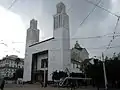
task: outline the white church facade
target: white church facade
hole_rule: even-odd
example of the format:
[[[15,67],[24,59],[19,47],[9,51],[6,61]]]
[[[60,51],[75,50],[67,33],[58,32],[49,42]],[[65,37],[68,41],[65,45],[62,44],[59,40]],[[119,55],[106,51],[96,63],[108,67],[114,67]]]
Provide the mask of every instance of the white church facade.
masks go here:
[[[43,41],[39,42],[39,31],[37,28],[37,21],[33,19],[30,22],[30,27],[27,31],[26,44],[25,58],[24,63],[24,71],[23,80],[26,81],[39,80],[43,80],[44,78],[44,74],[45,74],[47,79],[45,80],[51,81],[52,79],[52,73],[57,70],[60,71],[67,71],[72,72],[71,61],[71,55],[70,42],[69,25],[69,17],[66,12],[66,8],[64,4],[61,2],[56,5],[57,11],[57,12],[53,17],[54,20],[53,37]],[[45,71],[45,73],[43,72]]]

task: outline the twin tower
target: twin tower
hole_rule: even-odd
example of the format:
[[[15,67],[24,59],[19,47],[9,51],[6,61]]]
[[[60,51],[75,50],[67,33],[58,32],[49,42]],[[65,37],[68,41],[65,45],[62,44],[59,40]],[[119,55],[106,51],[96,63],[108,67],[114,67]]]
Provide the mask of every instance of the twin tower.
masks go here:
[[[53,33],[53,37],[57,39],[67,39],[65,38],[69,39],[69,17],[66,13],[66,9],[65,5],[61,2],[60,3],[56,5],[57,9],[57,13],[58,14],[54,15],[53,19],[54,17],[54,28],[53,26],[54,30]],[[33,19],[30,21],[30,27],[27,31],[26,43],[26,47],[27,46],[31,45],[37,42],[39,42],[39,29],[37,29],[37,20]]]
[[[31,71],[32,66],[31,66],[33,61],[34,61],[33,55],[37,53],[46,51],[47,50],[48,67],[47,69],[48,71],[48,80],[51,80],[51,72],[52,74],[54,70],[64,70],[62,71],[68,70],[66,71],[70,70],[71,63],[70,50],[70,43],[69,26],[69,17],[66,12],[66,8],[64,4],[61,2],[56,5],[57,11],[55,15],[53,17],[54,22],[53,25],[53,38],[52,40],[50,39],[40,42],[39,41],[39,30],[37,28],[37,21],[33,19],[30,22],[30,27],[27,31],[26,43],[26,47],[24,67],[24,80],[29,81],[27,80],[31,80],[31,75],[32,69]],[[39,59],[35,60],[38,61],[39,61]],[[37,62],[39,66],[39,64],[37,61],[36,64]],[[39,69],[38,67],[37,70]],[[42,58],[42,55],[41,56]],[[41,71],[41,68],[40,69]]]

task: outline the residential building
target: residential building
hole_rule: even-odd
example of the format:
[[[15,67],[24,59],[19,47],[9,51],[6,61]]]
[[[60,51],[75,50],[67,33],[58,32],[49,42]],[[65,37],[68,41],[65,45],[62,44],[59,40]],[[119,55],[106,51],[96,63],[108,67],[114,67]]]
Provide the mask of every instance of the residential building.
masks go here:
[[[78,42],[77,40],[76,43],[72,49],[71,50],[71,66],[72,64],[71,68],[73,72],[79,72],[77,73],[83,72],[80,70],[82,63],[83,62],[85,61],[83,60],[89,59],[89,54],[85,48],[82,48]]]
[[[0,76],[3,77],[13,77],[13,72],[14,74],[16,70],[20,68],[23,68],[24,64],[24,59],[20,58],[19,57],[15,55],[12,55],[8,56],[8,55],[1,60],[0,61]]]

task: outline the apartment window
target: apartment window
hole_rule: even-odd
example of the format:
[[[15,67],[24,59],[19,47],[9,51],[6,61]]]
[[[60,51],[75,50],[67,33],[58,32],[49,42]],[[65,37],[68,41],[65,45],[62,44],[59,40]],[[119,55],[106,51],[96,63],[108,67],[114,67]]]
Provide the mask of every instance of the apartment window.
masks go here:
[[[10,64],[5,64],[6,67],[10,66],[8,65]]]
[[[76,64],[76,68],[79,68],[78,65],[79,64]]]

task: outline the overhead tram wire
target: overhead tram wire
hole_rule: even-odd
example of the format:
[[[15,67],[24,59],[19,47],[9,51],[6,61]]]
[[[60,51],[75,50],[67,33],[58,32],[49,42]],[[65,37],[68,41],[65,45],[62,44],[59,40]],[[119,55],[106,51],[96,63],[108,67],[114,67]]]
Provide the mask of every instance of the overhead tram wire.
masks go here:
[[[18,0],[13,0],[12,3],[8,8],[9,11],[17,1]],[[21,52],[19,51],[14,48],[13,49],[13,50],[19,53]],[[11,43],[15,43],[17,42],[13,42]]]
[[[106,34],[97,36],[85,37],[72,38],[70,38],[70,40],[74,40],[78,39],[76,40],[83,39],[96,39],[103,38],[107,37],[105,38],[109,37],[113,37],[114,36],[109,34],[111,34],[113,33],[110,33]],[[115,37],[120,37],[120,36],[119,32],[118,35],[114,35]],[[62,39],[60,38],[56,39],[52,40],[55,41]],[[63,40],[69,40],[67,38],[63,38]],[[116,34],[117,34],[117,33],[116,32]]]
[[[97,7],[101,8],[102,9],[115,16],[118,17],[117,15],[104,8],[100,6],[99,5],[99,4],[101,0],[96,4],[93,3],[93,2],[86,0],[88,2],[96,6],[92,9],[92,10],[85,18],[82,22],[81,21],[80,27],[91,14],[96,8]],[[93,37],[81,38],[78,39],[84,39],[95,38],[99,38],[103,36],[95,36],[97,37]],[[13,2],[8,9],[11,9],[14,4],[15,4],[17,0],[14,0]],[[70,10],[69,8],[68,11]],[[111,48],[112,48],[112,47],[111,46]]]
[[[99,0],[99,1],[95,6],[88,14],[83,20],[80,24],[78,28],[82,25],[83,25],[83,24],[87,19],[94,11],[97,7],[97,5],[99,5],[101,1],[102,0]]]
[[[50,49],[50,51],[60,51],[62,49]],[[112,48],[119,48],[120,46],[120,45],[115,46],[109,47]],[[66,51],[70,50],[72,49],[63,49]],[[100,48],[91,48],[92,49],[102,49]],[[38,51],[37,49],[36,51]],[[90,48],[89,48],[89,49],[90,49]]]
[[[83,24],[87,19],[94,11],[96,8],[99,3],[100,5],[101,0],[99,0],[99,2],[97,4],[88,14],[83,20],[78,27],[79,30],[80,26],[84,25]],[[67,12],[69,12],[71,8],[72,7],[70,7]]]
[[[112,12],[106,9],[105,8],[98,5],[90,1],[86,0],[87,2],[96,6],[107,12],[112,15],[116,17],[117,17],[117,21],[114,31],[112,40],[110,40],[110,41],[107,48],[104,50],[106,51],[111,48],[112,48],[111,45],[114,39],[115,39],[115,35],[114,37],[116,29],[120,18],[120,16],[119,16]]]
[[[0,43],[1,44],[2,44],[7,47],[9,46],[5,43]]]
[[[11,9],[16,2],[18,0],[13,0],[12,3],[8,8],[9,9]]]
[[[84,19],[79,26],[80,27],[91,14],[96,8],[97,7],[98,7],[100,2],[102,1],[100,0],[99,1],[97,4],[94,4],[94,3],[87,0],[85,1],[88,1],[90,3],[95,5],[95,6],[91,11]],[[77,38],[71,38],[74,39],[91,39],[94,38],[92,39],[97,38],[101,38],[105,36],[96,36],[94,37],[89,37]],[[9,9],[15,4],[17,0],[14,0],[12,4],[10,5]],[[67,12],[69,12],[71,8],[69,8]],[[108,11],[108,10],[104,9],[107,11]],[[109,11],[109,12],[110,12],[111,11]],[[16,43],[17,43],[17,42],[16,41]]]
[[[108,10],[103,7],[98,5],[99,4],[96,4],[91,1],[85,0],[85,1],[98,7],[112,15],[116,17],[120,17],[119,16],[112,12]]]
[[[91,36],[87,37],[83,37],[75,38],[70,38],[70,40],[75,40],[78,39],[76,40],[83,39],[96,39],[103,38],[107,37],[105,38],[109,37],[113,37],[113,36],[109,34],[113,34],[113,33],[110,33],[106,34],[97,36],[93,36],[89,37]],[[25,42],[16,42],[12,41],[12,44],[21,44],[19,43],[23,44]],[[119,37],[120,37],[120,33],[115,33],[116,34],[118,35],[114,35],[114,37]],[[52,40],[55,41],[60,40],[58,39],[54,39],[56,40]]]
[[[105,50],[106,52],[109,48],[110,49],[112,43],[115,38],[115,35],[118,24],[119,20],[120,17],[118,17],[115,27],[113,33],[113,37],[110,41],[106,49]]]
[[[105,47],[101,47],[95,48],[86,48],[92,50],[97,50],[106,49],[106,45]],[[115,46],[109,47],[112,48],[119,48],[120,46],[120,45]]]

